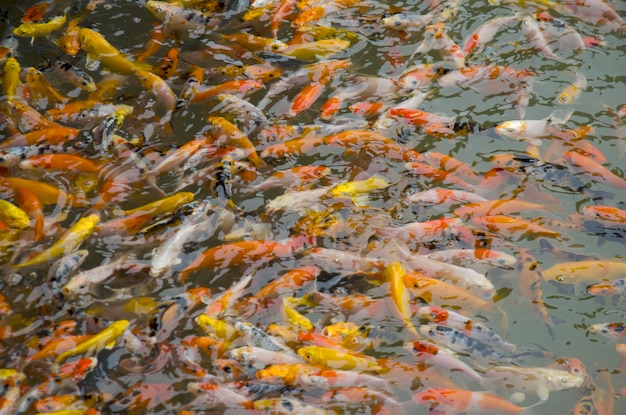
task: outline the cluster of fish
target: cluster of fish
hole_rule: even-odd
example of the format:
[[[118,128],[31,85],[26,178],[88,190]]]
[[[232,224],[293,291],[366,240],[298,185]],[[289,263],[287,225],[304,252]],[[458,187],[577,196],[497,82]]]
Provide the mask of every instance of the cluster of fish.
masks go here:
[[[558,307],[546,303],[546,290],[610,305],[626,292],[626,261],[597,254],[575,243],[582,239],[622,250],[626,233],[626,180],[609,160],[623,159],[625,107],[602,109],[608,125],[584,124],[569,128],[576,104],[588,85],[581,64],[624,32],[624,22],[611,4],[601,1],[502,0],[481,6],[489,19],[461,21],[476,11],[473,2],[431,0],[398,8],[383,1],[331,0],[272,0],[246,1],[186,0],[133,2],[44,0],[27,7],[18,4],[3,10],[6,32],[0,44],[1,87],[0,114],[0,339],[0,414],[208,413],[335,414],[526,414],[555,406],[573,415],[618,413],[626,368],[626,332],[623,320],[582,324],[606,355],[605,342],[614,342],[619,367],[588,373],[578,356],[565,357],[555,342],[567,331],[559,324]],[[545,100],[562,107],[537,120],[525,117],[541,99],[542,71],[566,67],[572,82]],[[478,103],[463,111],[450,106],[461,93],[518,118],[494,122],[494,113],[481,114]],[[591,138],[596,128],[614,131],[620,155],[607,158]],[[513,150],[476,154],[488,138]],[[561,403],[549,394],[565,389],[568,395]],[[140,45],[125,33],[136,24]],[[562,203],[564,198],[576,200],[576,213]],[[431,110],[442,102],[448,115]]]

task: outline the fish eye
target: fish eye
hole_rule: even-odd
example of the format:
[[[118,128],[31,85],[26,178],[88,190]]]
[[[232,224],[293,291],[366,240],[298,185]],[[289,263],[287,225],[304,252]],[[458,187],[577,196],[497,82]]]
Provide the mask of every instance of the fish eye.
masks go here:
[[[556,280],[560,282],[564,281],[564,277],[561,275],[559,275],[555,277]]]
[[[513,127],[508,127],[504,129],[506,130],[506,131],[511,133],[515,131],[515,128]]]

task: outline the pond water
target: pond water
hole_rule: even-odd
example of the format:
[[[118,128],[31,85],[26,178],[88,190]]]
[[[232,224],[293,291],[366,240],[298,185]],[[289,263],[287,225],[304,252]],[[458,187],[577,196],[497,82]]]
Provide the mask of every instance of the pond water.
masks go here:
[[[250,112],[238,117],[214,96],[168,112],[168,96],[148,92],[135,74],[117,74],[87,60],[85,50],[66,56],[54,43],[65,29],[37,38],[20,37],[15,54],[24,78],[15,98],[3,97],[2,143],[33,129],[9,104],[24,101],[44,116],[55,104],[33,98],[25,75],[27,67],[45,68],[46,60],[62,58],[88,73],[99,86],[94,93],[73,86],[58,73],[41,69],[68,103],[95,97],[99,103],[133,106],[118,125],[109,113],[90,122],[77,119],[59,123],[80,130],[65,150],[99,165],[97,173],[5,163],[2,177],[32,180],[31,184],[1,184],[0,197],[18,205],[19,186],[39,195],[39,182],[63,191],[43,207],[45,235],[37,241],[33,225],[3,231],[0,293],[3,297],[0,367],[25,374],[19,393],[3,378],[3,392],[19,403],[3,403],[4,414],[45,412],[31,403],[46,396],[74,395],[102,413],[252,413],[253,402],[282,396],[312,406],[291,413],[315,413],[315,408],[333,413],[428,413],[428,406],[414,404],[411,396],[432,386],[496,392],[511,400],[510,393],[437,367],[423,373],[402,343],[416,340],[414,329],[425,323],[416,316],[401,317],[403,307],[414,314],[422,301],[449,307],[501,334],[507,341],[545,351],[481,364],[461,354],[458,358],[481,370],[494,363],[547,368],[555,358],[579,359],[600,390],[616,392],[598,405],[614,404],[613,413],[625,413],[626,401],[618,394],[626,385],[626,364],[615,348],[622,340],[590,332],[589,324],[625,322],[624,293],[606,297],[590,295],[586,286],[609,279],[626,278],[624,220],[602,220],[583,215],[587,206],[606,206],[626,210],[624,170],[626,135],[622,122],[625,88],[623,31],[604,21],[596,24],[547,1],[451,2],[453,10],[430,11],[438,2],[341,1],[324,3],[325,18],[297,31],[286,19],[277,27],[278,51],[248,49],[221,36],[243,33],[270,38],[269,10],[245,21],[246,10],[221,12],[224,4],[201,2],[206,9],[217,9],[218,27],[196,35],[161,24],[142,1],[50,1],[44,22],[67,12],[67,22],[83,14],[76,24],[99,33],[123,54],[153,66],[176,96],[180,96],[193,69],[200,68],[202,88],[250,78],[254,68],[271,66],[282,73],[279,79],[264,78],[261,89],[237,95],[262,109],[268,121],[264,129],[250,127]],[[270,379],[232,361],[232,349],[253,343],[236,334],[227,340],[201,328],[196,319],[204,312],[231,326],[248,321],[267,333],[272,323],[293,333],[303,330],[284,314],[289,306],[304,316],[318,335],[331,323],[347,321],[370,329],[360,339],[358,355],[377,359],[384,369],[364,371],[387,381],[387,388],[370,387],[388,398],[356,398],[348,402],[323,400],[326,389],[274,380],[278,387],[254,393],[253,386]],[[400,310],[393,300],[392,264],[403,261],[406,272],[418,268],[402,253],[411,248],[415,255],[460,248],[470,252],[482,246],[512,256],[518,263],[507,266],[460,259],[453,263],[482,272],[494,286],[484,308],[474,309],[456,299],[399,291]],[[460,46],[482,23],[516,15],[463,63],[467,69],[499,65],[490,80],[504,78],[505,66],[533,73],[526,83],[512,76],[494,86],[487,80],[445,85],[436,79],[411,92],[397,85],[412,65],[430,64],[449,77],[460,71],[437,45],[447,39]],[[32,357],[53,338],[99,333],[109,322],[126,320],[136,342],[118,340],[105,349],[96,345],[76,355],[98,357],[94,367],[81,380],[53,382],[33,399],[28,398],[58,370],[55,360],[60,348],[40,360]],[[204,227],[177,251],[164,276],[150,277],[151,263],[161,248],[201,215],[161,216],[127,211],[187,191],[185,201],[164,207],[165,214],[192,200],[212,203]],[[575,51],[551,42],[555,55],[535,47],[524,32],[540,11],[557,17],[584,38],[596,37],[600,44]],[[504,224],[484,226],[478,208],[456,203],[410,202],[418,192],[436,188],[467,191],[490,200],[512,200],[491,208],[526,222],[507,232]],[[322,36],[341,49],[326,58],[349,62],[339,69],[313,64],[324,59],[318,55],[304,60],[286,56],[294,43],[314,41],[317,26],[336,29]],[[217,153],[213,146],[194,166],[183,168],[188,155],[177,165],[155,173],[160,162],[197,137],[248,150]],[[99,217],[97,226],[64,251],[29,266],[19,266],[54,244],[68,227],[94,213]],[[275,298],[258,300],[260,290],[281,275],[306,265],[320,268],[316,279],[278,292]],[[322,176],[297,186],[256,187],[274,173],[301,166],[324,167]],[[383,17],[399,13],[427,15],[444,22],[445,35],[423,27],[400,31],[383,26]],[[564,120],[546,127],[552,132],[517,140],[498,134],[497,124],[518,120]],[[308,136],[312,148],[275,158],[270,150],[282,140],[265,133],[275,126],[303,128],[284,140]],[[532,409],[534,414],[569,414],[584,388],[551,392],[546,402]],[[72,277],[122,258],[122,265],[78,292],[61,289]],[[406,238],[393,232],[403,224],[458,218],[450,228]],[[539,278],[534,286],[534,304],[522,287],[544,272],[565,264],[581,281],[575,285]],[[243,130],[263,161],[256,164],[244,139],[219,133],[206,116],[224,117]],[[3,1],[1,32],[8,34],[34,2]],[[88,251],[86,259],[57,282],[49,280],[57,259],[80,249]],[[450,173],[413,173],[405,165],[411,150],[431,156],[431,164]],[[407,121],[386,111],[394,105],[443,115],[445,120]],[[305,110],[294,109],[293,102],[304,87],[322,91]],[[121,149],[100,143],[105,123],[128,143]],[[475,173],[468,175],[432,160],[439,153],[455,158]],[[348,108],[362,101],[382,104],[383,110],[364,117]],[[238,263],[234,245],[243,241],[284,241],[281,246],[250,242],[248,254]],[[343,92],[346,100],[336,113],[322,118],[327,100]],[[562,91],[584,76],[568,105],[557,102]],[[367,189],[339,191],[342,181],[356,186],[373,177],[381,180]],[[193,301],[177,300],[185,291],[203,287],[211,290]],[[179,57],[173,71],[164,74],[161,61],[169,52]],[[154,28],[166,30],[153,54],[147,54]],[[70,320],[77,324],[64,334],[51,334],[56,324]],[[195,381],[217,385],[195,397],[191,390]],[[358,131],[339,143],[322,137],[348,130]],[[293,352],[315,342],[284,338]],[[431,33],[433,49],[411,56]],[[341,308],[337,300],[359,294],[356,304]],[[626,2],[614,1],[607,4],[623,17]],[[126,228],[113,226],[123,217],[139,218]],[[207,352],[196,345],[200,336],[214,343]],[[214,262],[192,268],[207,251]],[[520,406],[534,405],[538,398],[530,392]],[[326,260],[318,248],[332,249],[334,257]],[[150,339],[150,330],[158,323],[163,332]],[[425,93],[419,104],[401,102]],[[609,173],[587,163],[595,158]],[[280,297],[301,299],[284,306]],[[247,282],[240,292],[232,291],[239,281]],[[280,82],[287,80],[287,87],[274,95]],[[98,48],[91,58],[107,59]],[[368,91],[348,94],[368,83]],[[354,255],[339,265],[341,253]],[[326,355],[324,360],[331,368],[336,360]],[[385,116],[392,124],[381,129]],[[105,94],[108,81],[115,86]]]

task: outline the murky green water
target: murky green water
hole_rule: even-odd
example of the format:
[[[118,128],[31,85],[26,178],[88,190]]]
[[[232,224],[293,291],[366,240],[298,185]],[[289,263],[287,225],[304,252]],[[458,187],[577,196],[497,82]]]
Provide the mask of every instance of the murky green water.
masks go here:
[[[215,297],[249,272],[255,275],[244,295],[253,294],[279,274],[311,261],[306,256],[294,255],[250,270],[245,266],[196,272],[184,285],[175,277],[162,280],[150,278],[145,269],[134,275],[120,275],[85,296],[55,304],[45,282],[47,266],[38,266],[17,271],[23,279],[16,283],[14,268],[5,263],[0,289],[12,311],[1,318],[2,325],[20,329],[31,323],[32,330],[2,341],[0,366],[25,371],[30,388],[45,380],[52,367],[47,363],[26,364],[33,352],[22,345],[38,331],[68,318],[79,321],[74,334],[96,332],[89,323],[92,313],[108,320],[129,319],[131,327],[143,335],[151,313],[131,311],[126,307],[133,298],[146,297],[161,302],[192,287],[210,287]],[[569,129],[590,125],[595,131],[584,138],[606,156],[605,166],[622,178],[626,149],[624,130],[611,112],[625,104],[624,56],[626,49],[623,35],[564,15],[563,19],[583,36],[601,35],[607,45],[568,55],[568,63],[547,59],[529,47],[517,24],[502,30],[471,63],[487,62],[529,69],[536,73],[525,119],[543,119],[559,108],[574,110],[565,126]],[[508,326],[485,323],[516,344],[536,343],[558,357],[576,357],[586,365],[589,375],[604,369],[612,370],[611,381],[618,390],[626,385],[625,373],[615,370],[620,361],[614,345],[619,342],[589,333],[587,325],[602,322],[624,322],[625,313],[623,297],[596,299],[583,292],[585,287],[543,282],[543,293],[549,316],[554,320],[555,340],[550,337],[544,323],[536,318],[516,284],[520,273],[515,269],[490,268],[485,273],[498,289],[512,289],[511,294],[496,304],[508,317]],[[308,164],[328,166],[332,171],[320,184],[365,178],[378,171],[392,184],[388,189],[372,192],[365,208],[344,201],[335,214],[356,223],[338,234],[319,237],[316,245],[374,256],[367,244],[376,231],[369,224],[378,220],[393,225],[453,216],[449,209],[413,205],[403,200],[408,192],[436,186],[430,182],[407,174],[402,164],[383,157],[346,157],[340,148],[303,155],[259,172],[264,177],[279,169]],[[98,353],[99,366],[78,385],[80,395],[97,391],[108,394],[108,402],[100,406],[102,413],[132,413],[128,389],[152,399],[148,410],[136,409],[135,413],[174,414],[194,399],[186,389],[188,383],[201,380],[188,372],[188,360],[200,364],[208,374],[222,376],[211,359],[203,354],[184,356],[180,339],[204,334],[193,319],[201,313],[202,305],[181,319],[169,340],[163,342],[165,364],[159,369],[132,373],[117,364],[134,356],[122,346]],[[335,92],[354,84],[353,74],[395,78],[406,69],[406,62],[393,65],[387,56],[395,54],[407,59],[421,40],[421,29],[400,39],[398,32],[381,28],[378,17],[390,11],[427,12],[427,6],[410,2],[388,4],[382,1],[365,3],[331,18],[332,25],[356,32],[360,40],[335,57],[351,59],[351,68],[334,78],[310,109],[291,119],[283,117],[299,87],[292,88],[265,108],[271,124],[297,124],[320,123],[319,108]],[[479,127],[450,139],[415,133],[402,138],[404,144],[421,152],[432,150],[455,157],[482,175],[492,168],[492,155],[526,151],[528,144],[497,136],[491,127],[505,120],[520,118],[510,98],[497,94],[486,96],[470,89],[432,87],[419,109],[451,116]],[[111,101],[136,106],[132,117],[124,121],[121,134],[127,137],[146,136],[144,155],[153,157],[185,143],[207,130],[205,116],[215,113],[215,102],[193,104],[173,116],[171,134],[157,129],[142,119],[154,103],[134,77],[127,77]],[[587,185],[582,192],[573,192],[536,180],[513,179],[489,193],[489,197],[505,199],[536,186],[536,196],[525,195],[526,201],[550,200],[551,211],[528,213],[527,218],[541,217],[563,221],[586,205],[598,204],[626,208],[626,192],[577,174]],[[624,227],[614,232],[603,230],[563,231],[563,238],[507,239],[511,243],[533,252],[543,270],[557,263],[586,257],[624,262]],[[87,16],[83,25],[98,31],[125,54],[142,50],[156,20],[144,6],[145,2],[105,1]],[[294,234],[301,216],[294,212],[264,213],[266,203],[284,192],[281,188],[257,193],[236,177],[233,181],[233,203],[239,207],[235,228],[253,223],[267,223],[270,231],[266,238],[279,240]],[[82,247],[91,252],[80,270],[90,269],[129,252],[148,265],[154,247],[165,238],[165,233],[150,238],[122,235],[93,235]],[[389,311],[352,321],[377,327],[375,345],[367,354],[413,364],[413,359],[402,349],[402,342],[410,338],[402,322]],[[494,17],[525,10],[513,4],[494,6],[483,0],[461,5],[458,15],[446,22],[450,37],[460,45],[477,26]],[[329,270],[322,273],[314,289],[327,293],[354,292],[384,299],[386,288]],[[51,59],[60,55],[59,48],[43,39],[20,39],[18,58],[21,67],[42,65],[41,55]],[[148,62],[157,66],[168,49],[177,48],[182,56],[221,42],[217,33],[193,39],[170,37]],[[12,166],[7,174],[52,183],[68,191],[81,191],[74,183],[77,178],[58,172],[29,172]],[[568,414],[576,399],[573,389],[552,393],[546,403],[533,409],[535,414]],[[575,104],[563,108],[554,102],[559,92],[573,80],[575,71],[585,74],[587,86]],[[47,206],[46,217],[66,227],[88,212],[89,208]],[[119,206],[128,210],[160,198],[150,186],[137,186]],[[195,246],[190,246],[175,270],[180,271],[205,249],[223,244],[224,230]],[[241,31],[268,36],[263,22],[244,23],[236,16],[217,32],[234,33]],[[274,309],[245,309],[245,319],[263,327],[282,320]],[[412,403],[410,397],[418,390],[400,386],[393,388],[394,398],[404,403],[405,413],[427,414],[427,410]],[[306,314],[318,331],[334,317],[344,319],[340,313],[317,306]],[[306,64],[270,54],[260,55],[287,76]],[[4,2],[11,24],[16,25],[30,2]],[[158,176],[158,186],[168,195],[174,191],[180,170]],[[285,390],[284,394],[319,405],[320,390]],[[176,74],[167,81],[177,95],[182,88],[189,65],[182,61]],[[562,149],[552,151],[550,140],[543,140],[539,154],[563,166]],[[339,413],[371,413],[367,404],[329,405]],[[255,61],[218,56],[200,66],[206,67],[236,63],[250,64]],[[193,413],[224,413],[224,405],[209,403],[192,405]],[[208,185],[193,185],[183,190],[193,192],[197,200],[214,197]],[[18,244],[22,259],[36,245],[26,232]],[[531,366],[546,366],[550,360],[530,356],[518,363]],[[281,25],[278,38],[287,42],[294,34],[288,24]],[[257,104],[274,82],[268,82],[263,89],[246,98]],[[615,415],[626,411],[625,399],[615,400]],[[59,89],[82,99],[87,95],[64,85]],[[358,120],[344,105],[337,117]],[[114,205],[102,211],[102,221],[114,217]],[[623,16],[626,3],[618,0],[610,4]],[[440,55],[431,51],[423,61],[436,62]],[[232,310],[226,319],[232,323],[242,318]],[[86,65],[82,51],[74,61],[79,67]],[[104,78],[103,71],[89,72],[97,82]],[[314,288],[308,285],[295,293],[298,298]],[[96,200],[99,190],[87,190],[87,197]],[[479,390],[479,385],[459,382],[459,386]],[[100,160],[97,152],[86,153],[87,158]],[[57,236],[51,236],[41,244],[48,246]],[[56,392],[75,393],[71,387]],[[205,86],[217,81],[205,78]],[[532,396],[524,404],[536,402]]]

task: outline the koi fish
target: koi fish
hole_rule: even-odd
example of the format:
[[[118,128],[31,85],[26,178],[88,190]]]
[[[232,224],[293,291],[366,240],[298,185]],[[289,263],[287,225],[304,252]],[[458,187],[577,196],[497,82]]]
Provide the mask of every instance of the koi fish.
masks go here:
[[[17,268],[41,264],[57,257],[62,256],[77,249],[93,232],[100,218],[99,214],[92,214],[81,218],[77,221],[55,242],[49,247],[24,262],[14,265]]]
[[[204,13],[198,9],[185,7],[179,4],[162,1],[148,0],[144,6],[156,17],[163,22],[166,27],[171,30],[179,31],[188,35],[192,40],[210,32],[221,23],[222,17],[208,13]]]
[[[534,145],[542,145],[540,138],[549,136],[549,128],[557,125],[564,124],[570,117],[572,113],[571,111],[561,115],[562,111],[556,109],[551,115],[544,119],[540,120],[518,120],[506,121],[497,125],[494,129],[499,135],[518,140],[527,140]]]
[[[82,50],[86,52],[92,59],[99,61],[110,70],[123,75],[132,75],[136,69],[150,69],[149,65],[142,63],[136,63],[129,60],[116,48],[112,45],[99,33],[89,28],[81,27],[79,30],[79,36]]]
[[[524,399],[524,394],[528,392],[533,392],[539,397],[540,401],[547,401],[550,392],[579,387],[583,384],[584,376],[576,375],[563,370],[539,367],[501,366],[493,366],[484,371],[483,376],[485,380],[484,384],[493,387],[514,392],[521,392],[517,395],[513,395],[512,399],[516,401],[520,401]]]
[[[0,219],[10,227],[19,229],[23,229],[27,228],[30,224],[30,219],[26,212],[25,212],[17,206],[10,202],[2,199],[0,199]]]
[[[563,155],[564,159],[569,163],[577,170],[584,173],[586,176],[590,176],[591,179],[622,190],[626,190],[626,180],[617,175],[590,157],[579,153],[575,151],[566,151]]]
[[[617,323],[603,323],[589,324],[588,329],[591,333],[600,334],[612,339],[626,337],[626,324],[619,322]]]
[[[586,89],[587,85],[586,77],[581,72],[576,72],[574,81],[560,92],[557,97],[557,103],[564,105],[569,105],[575,103],[583,90]]]
[[[468,377],[473,380],[480,383],[484,380],[481,375],[468,365],[460,360],[455,352],[438,346],[432,343],[419,340],[412,342],[405,342],[402,347],[417,359],[442,368],[452,372],[459,371],[463,373]]]
[[[47,61],[45,67],[41,68],[41,71],[45,73],[51,71],[72,85],[88,92],[94,92],[98,89],[92,77],[86,72],[80,68],[62,59],[55,59]]]
[[[431,305],[438,304],[442,306],[459,307],[468,310],[479,310],[487,312],[494,309],[494,305],[490,302],[469,292],[465,289],[435,278],[432,278],[414,271],[406,274],[403,279],[404,284],[413,295]],[[447,323],[435,320],[431,320],[436,323],[446,324]],[[421,313],[419,317],[424,317]]]
[[[16,97],[17,93],[17,88],[21,83],[20,79],[20,75],[21,67],[18,61],[13,57],[9,57],[5,62],[3,66],[2,81],[2,88],[3,94],[11,100]]]
[[[370,371],[379,372],[385,369],[377,363],[374,358],[360,354],[354,353],[346,353],[330,348],[318,346],[305,346],[297,349],[297,354],[308,363],[310,364],[333,369],[364,371]]]
[[[330,169],[325,166],[299,166],[274,173],[266,178],[262,182],[252,186],[256,190],[261,190],[263,191],[278,187],[285,188],[298,186],[316,181],[324,177],[330,173]]]
[[[12,34],[22,37],[31,37],[31,43],[35,37],[40,37],[49,36],[53,32],[63,27],[66,22],[66,14],[62,16],[58,16],[45,23],[24,23],[14,29]]]
[[[477,392],[460,389],[430,388],[413,395],[413,399],[417,404],[426,405],[430,405],[430,414],[435,415],[455,415],[463,413],[468,414],[490,414],[494,413],[517,414],[523,413],[527,408],[518,406],[497,395],[486,392]]]
[[[210,127],[210,139],[219,146],[230,145],[243,149],[247,158],[257,167],[261,167],[266,164],[258,155],[250,139],[240,130],[233,124],[222,117],[208,117],[207,121]]]
[[[96,353],[104,348],[112,348],[115,344],[116,341],[129,326],[129,321],[125,320],[117,320],[97,334],[80,343],[75,347],[57,356],[56,362],[60,363],[69,357],[85,353]]]
[[[250,134],[263,128],[268,124],[268,120],[264,113],[258,107],[243,99],[231,94],[224,93],[216,95],[222,104],[221,111],[236,115],[237,121],[241,121],[245,127],[243,130],[245,134]]]
[[[425,337],[456,352],[465,354],[478,363],[482,365],[487,364],[492,364],[498,362],[512,362],[513,358],[498,351],[491,346],[475,339],[454,328],[441,325],[424,324],[419,327],[419,332]]]
[[[542,275],[544,279],[567,284],[579,284],[588,281],[611,280],[617,279],[622,277],[626,269],[626,263],[620,261],[600,260],[585,260],[581,261],[577,261],[558,263],[543,271]]]
[[[515,15],[498,17],[491,19],[477,27],[465,40],[462,50],[468,56],[482,52],[486,43],[490,42],[495,36],[498,31],[504,26],[515,22],[521,19],[522,15],[518,13],[514,14]]]

